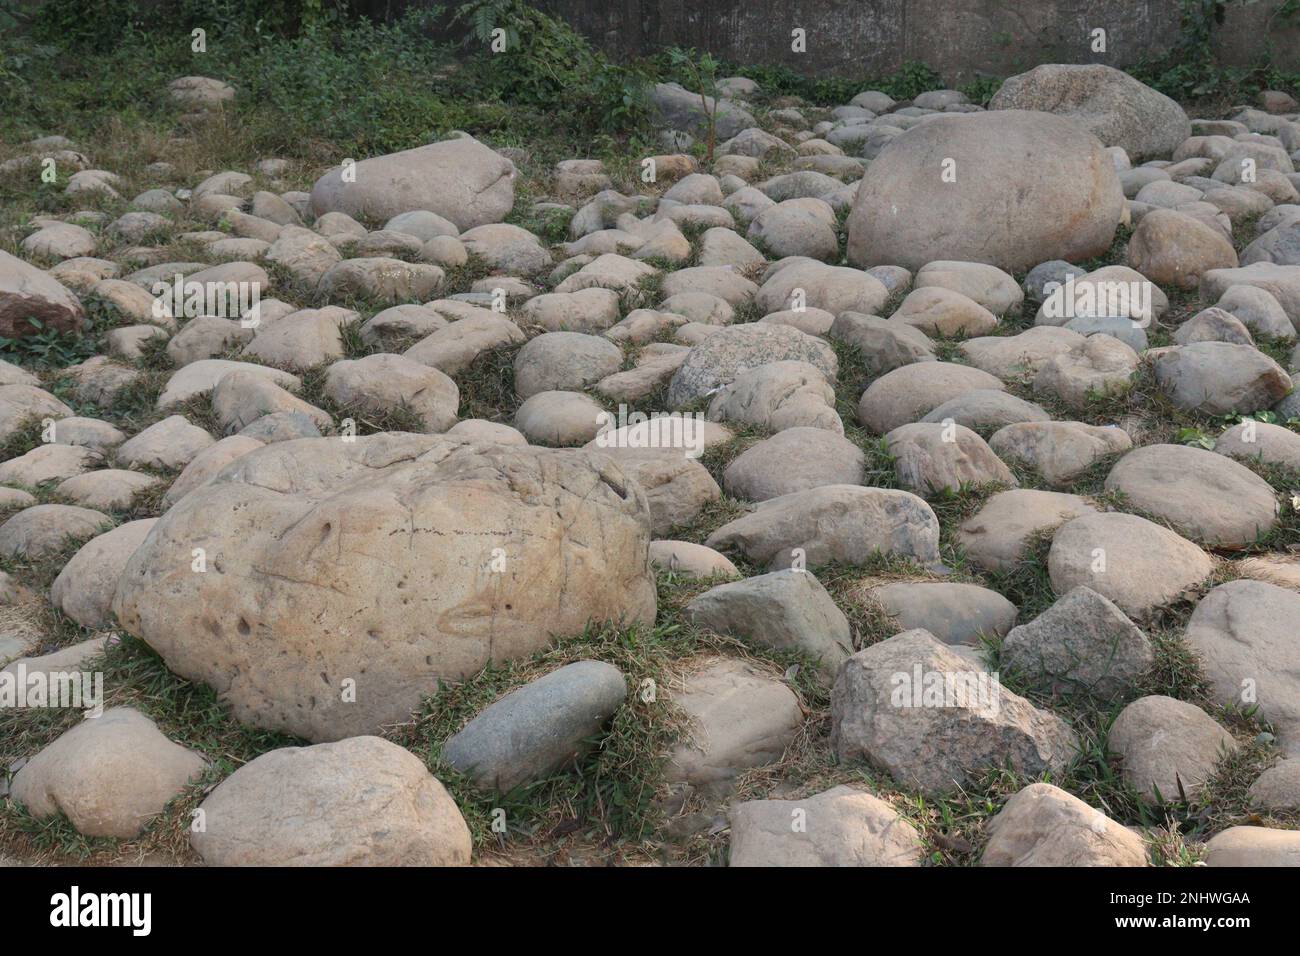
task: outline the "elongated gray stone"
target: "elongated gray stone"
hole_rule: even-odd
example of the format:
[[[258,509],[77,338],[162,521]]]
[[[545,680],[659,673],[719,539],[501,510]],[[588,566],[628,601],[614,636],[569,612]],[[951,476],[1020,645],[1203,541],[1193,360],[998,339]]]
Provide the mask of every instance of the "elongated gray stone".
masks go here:
[[[488,706],[446,742],[441,755],[448,764],[467,775],[482,789],[507,792],[523,784],[549,775],[589,749],[588,743],[623,702],[627,690],[624,676],[616,667],[599,661],[578,661],[551,672],[527,684]]]

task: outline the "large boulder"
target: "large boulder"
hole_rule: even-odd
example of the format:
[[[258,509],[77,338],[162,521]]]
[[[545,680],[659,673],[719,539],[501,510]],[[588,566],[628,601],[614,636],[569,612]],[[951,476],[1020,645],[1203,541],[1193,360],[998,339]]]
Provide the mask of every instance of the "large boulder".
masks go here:
[[[49,274],[0,249],[0,336],[11,338],[34,333],[39,329],[44,330],[69,331],[81,328],[86,324],[86,313],[76,296]]]
[[[311,206],[317,216],[336,211],[360,218],[385,221],[401,213],[416,210],[431,211],[454,223],[461,230],[502,221],[513,205],[515,169],[511,162],[468,135],[357,162],[354,168],[338,167],[319,178],[311,192]]]
[[[1105,145],[1121,147],[1135,163],[1154,158],[1167,158],[1177,146],[1191,135],[1191,123],[1183,109],[1173,100],[1117,69],[1101,64],[1043,64],[1028,72],[1008,78],[989,103],[989,110],[1040,110],[1077,120]]]
[[[1072,120],[1037,112],[1010,110],[945,116],[919,124],[894,139],[870,165],[860,182],[848,224],[848,260],[861,268],[889,263],[915,269],[937,259],[982,262],[1020,273],[1050,258],[1079,261],[1104,253],[1111,244],[1124,207],[1124,197],[1111,158],[1096,139]]]
[[[127,565],[113,605],[121,625],[153,646],[177,674],[213,685],[242,721],[314,740],[333,740],[368,732],[409,715],[423,695],[435,693],[439,681],[465,678],[487,663],[525,656],[547,646],[551,637],[579,631],[592,619],[654,620],[655,586],[647,557],[651,520],[644,492],[604,455],[458,442],[455,438],[392,434],[354,439],[306,439],[276,443],[242,456],[206,484],[187,494],[166,513]],[[203,549],[205,573],[196,573],[195,547]]]

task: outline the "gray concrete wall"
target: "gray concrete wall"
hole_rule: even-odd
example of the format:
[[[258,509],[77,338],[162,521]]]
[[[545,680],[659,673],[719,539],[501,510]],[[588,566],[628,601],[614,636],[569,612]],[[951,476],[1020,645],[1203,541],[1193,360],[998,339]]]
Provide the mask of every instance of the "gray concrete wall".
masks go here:
[[[1100,62],[1121,68],[1169,48],[1177,38],[1180,24],[1180,0],[544,0],[540,5],[561,16],[612,54],[636,55],[671,46],[693,46],[738,63],[782,64],[807,75],[876,76],[892,73],[908,61],[922,61],[939,70],[950,83],[966,83],[980,75],[1007,76],[1045,62]],[[1242,66],[1268,54],[1286,68],[1300,69],[1300,17],[1268,25],[1281,0],[1266,0],[1241,6],[1239,0],[1230,0],[1224,24],[1215,39],[1225,62]],[[798,26],[806,31],[807,53],[791,52],[791,31]],[[1092,29],[1107,30],[1107,53],[1090,51]]]

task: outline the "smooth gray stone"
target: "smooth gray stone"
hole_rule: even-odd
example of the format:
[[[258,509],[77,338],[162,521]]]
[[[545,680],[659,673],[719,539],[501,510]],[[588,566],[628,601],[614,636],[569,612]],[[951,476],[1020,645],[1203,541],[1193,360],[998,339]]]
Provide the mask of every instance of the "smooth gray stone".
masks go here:
[[[475,785],[483,789],[507,792],[523,784],[548,776],[590,748],[588,743],[624,701],[627,683],[620,669],[600,661],[579,661],[560,668],[519,688],[484,709],[444,745],[442,755],[447,764],[469,776]]]

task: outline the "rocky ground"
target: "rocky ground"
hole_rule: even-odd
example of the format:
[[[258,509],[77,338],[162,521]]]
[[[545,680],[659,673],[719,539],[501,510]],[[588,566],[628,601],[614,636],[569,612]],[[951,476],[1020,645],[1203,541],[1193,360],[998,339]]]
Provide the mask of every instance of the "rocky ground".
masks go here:
[[[0,175],[31,185],[0,212],[0,598],[0,676],[100,673],[106,710],[0,706],[0,859],[21,863],[305,864],[1166,865],[1300,864],[1300,620],[1300,348],[1300,106],[1283,92],[1203,118],[1114,69],[1047,65],[1007,81],[985,110],[944,89],[901,103],[876,90],[821,108],[730,78],[716,104],[671,84],[654,89],[662,152],[603,163],[461,137],[331,167],[263,155],[223,170],[238,89],[190,76],[169,87],[180,119],[170,139],[119,126],[102,141],[0,143]],[[187,287],[258,290],[256,314],[159,297],[181,275]],[[693,415],[676,444],[635,415]]]

